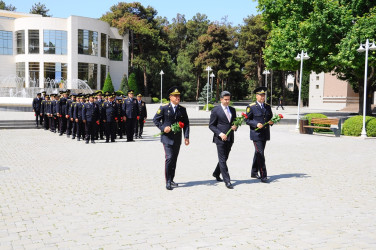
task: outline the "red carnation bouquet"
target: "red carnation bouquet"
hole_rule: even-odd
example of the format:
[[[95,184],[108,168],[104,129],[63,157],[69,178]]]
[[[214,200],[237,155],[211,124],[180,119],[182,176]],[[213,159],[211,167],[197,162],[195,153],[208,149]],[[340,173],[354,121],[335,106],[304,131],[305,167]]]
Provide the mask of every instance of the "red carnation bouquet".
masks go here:
[[[236,117],[233,123],[233,125],[236,125],[234,126],[240,127],[244,122],[244,120],[248,118],[246,114],[242,112],[241,116]],[[230,128],[226,134],[226,136],[228,136],[232,129]]]
[[[283,115],[281,114],[277,114],[269,121],[272,121],[274,124],[279,122],[283,117]],[[265,126],[270,122],[267,122],[262,125]],[[257,131],[261,128],[256,128],[255,131]]]
[[[184,123],[179,121],[180,122],[177,122],[171,125],[171,131],[175,134],[181,131],[182,128],[184,128]],[[160,133],[159,133],[153,136],[156,137],[166,133],[162,132]]]

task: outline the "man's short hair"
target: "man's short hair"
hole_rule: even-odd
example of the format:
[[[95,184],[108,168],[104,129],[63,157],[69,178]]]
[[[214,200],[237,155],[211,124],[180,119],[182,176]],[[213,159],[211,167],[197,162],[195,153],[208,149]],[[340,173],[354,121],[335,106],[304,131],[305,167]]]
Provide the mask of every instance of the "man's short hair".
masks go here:
[[[231,93],[228,91],[222,91],[220,95],[220,98],[222,98],[226,96],[230,96],[231,98]]]

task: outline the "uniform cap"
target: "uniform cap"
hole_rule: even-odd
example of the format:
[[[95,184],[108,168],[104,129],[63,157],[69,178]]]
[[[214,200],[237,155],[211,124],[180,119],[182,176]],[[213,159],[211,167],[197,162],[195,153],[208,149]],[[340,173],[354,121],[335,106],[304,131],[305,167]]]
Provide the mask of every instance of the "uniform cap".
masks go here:
[[[134,91],[132,90],[128,90],[128,94],[134,94]]]
[[[138,94],[137,97],[142,97],[142,94]]]
[[[171,95],[180,95],[181,93],[180,88],[176,86],[171,87],[168,91],[168,94]]]
[[[265,94],[267,90],[267,88],[265,87],[259,87],[255,89],[254,92],[256,94]]]

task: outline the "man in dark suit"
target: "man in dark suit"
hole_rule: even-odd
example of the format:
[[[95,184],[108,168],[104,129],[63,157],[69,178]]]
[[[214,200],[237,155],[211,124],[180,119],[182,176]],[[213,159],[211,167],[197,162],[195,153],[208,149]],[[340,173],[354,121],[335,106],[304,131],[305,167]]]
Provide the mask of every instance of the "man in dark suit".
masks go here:
[[[57,103],[57,115],[59,123],[60,132],[59,135],[62,136],[66,131],[67,120],[66,115],[66,110],[68,98],[68,96],[67,92],[63,92],[62,95],[62,96]]]
[[[135,136],[136,140],[138,138],[142,139],[142,135],[143,131],[144,123],[147,118],[147,113],[146,104],[145,102],[141,100],[143,95],[139,94],[137,96],[137,101],[139,113],[139,116],[137,117],[135,129]]]
[[[269,104],[265,103],[265,99],[266,87],[260,87],[253,90],[256,95],[256,102],[249,104],[246,110],[247,115],[246,124],[250,126],[250,139],[253,141],[255,149],[253,162],[252,166],[251,177],[260,179],[264,183],[268,183],[264,152],[267,140],[270,140],[270,126],[274,123],[270,120],[273,116],[271,108]],[[270,122],[268,124],[264,126],[266,122]],[[257,127],[259,129],[256,131]],[[260,175],[257,173],[260,172]]]
[[[96,139],[100,138],[101,140],[104,139],[104,133],[105,129],[104,124],[102,121],[102,119],[101,118],[99,124],[95,125],[96,131]],[[102,110],[103,104],[105,100],[102,97],[102,92],[103,91],[99,90],[97,92],[97,100],[94,102],[98,105],[99,109],[99,114],[101,117],[102,113]],[[99,133],[99,137],[98,135]]]
[[[126,128],[127,142],[135,141],[133,139],[135,123],[138,115],[138,106],[137,101],[134,97],[133,99],[134,91],[129,89],[128,94],[128,98],[125,99],[123,105],[123,109],[122,109],[124,113],[123,120],[126,124]]]
[[[99,123],[99,109],[98,105],[94,102],[94,98],[91,94],[89,97],[89,101],[88,102],[84,104],[82,111],[83,122],[85,125],[86,144],[90,143],[89,142],[89,139],[91,139],[91,143],[95,143],[95,133],[94,124]]]
[[[38,120],[39,118],[40,124],[41,125],[42,125],[42,121],[41,106],[42,106],[41,104],[42,102],[41,93],[37,93],[37,97],[33,99],[32,105],[33,109],[33,111],[35,114],[36,123],[36,127],[40,126],[39,125]]]
[[[82,119],[82,111],[85,101],[84,102],[84,97],[81,93],[81,95],[78,95],[78,102],[76,102],[73,108],[73,117],[76,124],[76,131],[77,141],[80,141],[81,138],[85,139],[84,125]],[[72,139],[75,138],[73,135]]]
[[[161,141],[163,144],[165,152],[165,166],[166,190],[171,190],[179,185],[174,182],[176,166],[177,159],[179,154],[182,137],[182,131],[174,133],[171,128],[173,124],[180,122],[184,124],[183,130],[184,132],[184,139],[185,145],[189,145],[189,121],[187,113],[186,108],[180,105],[180,91],[178,87],[171,87],[168,92],[169,93],[170,103],[162,106],[159,108],[153,119],[154,124],[164,133],[161,136]]]
[[[108,143],[111,136],[111,142],[115,142],[117,125],[116,124],[118,121],[118,105],[114,100],[114,96],[110,95],[106,95],[108,96],[108,101],[104,102],[102,105],[102,120],[104,123],[105,127],[106,143]]]
[[[216,143],[217,149],[218,159],[218,163],[214,172],[213,173],[213,177],[215,177],[217,181],[222,181],[219,174],[222,174],[223,179],[227,188],[232,189],[234,188],[230,181],[230,176],[228,171],[227,162],[232,146],[234,142],[234,133],[233,131],[237,129],[237,126],[233,125],[233,121],[235,120],[236,116],[236,111],[233,107],[229,107],[231,96],[230,92],[226,91],[223,91],[220,96],[221,105],[217,106],[212,109],[210,119],[209,125],[209,129],[214,133],[213,138],[213,143]],[[226,137],[226,133],[231,129],[233,130]]]

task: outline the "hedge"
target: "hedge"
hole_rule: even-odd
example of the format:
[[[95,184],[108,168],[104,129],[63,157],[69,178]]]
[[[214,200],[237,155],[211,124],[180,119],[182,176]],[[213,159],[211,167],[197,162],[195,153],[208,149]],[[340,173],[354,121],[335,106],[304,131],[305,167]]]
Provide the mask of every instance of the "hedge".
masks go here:
[[[312,114],[308,114],[304,116],[308,121],[308,125],[312,125],[311,123],[311,119],[314,118],[327,118],[327,116],[323,114],[317,113],[310,113]],[[322,129],[314,129],[314,132],[328,132],[328,130]],[[330,127],[330,125],[327,125],[321,124],[318,126],[326,127]]]
[[[355,116],[348,119],[344,122],[343,127],[343,134],[349,136],[360,136],[363,126],[363,116],[359,115],[360,116]],[[376,137],[376,117],[366,116],[366,127],[367,137]]]

